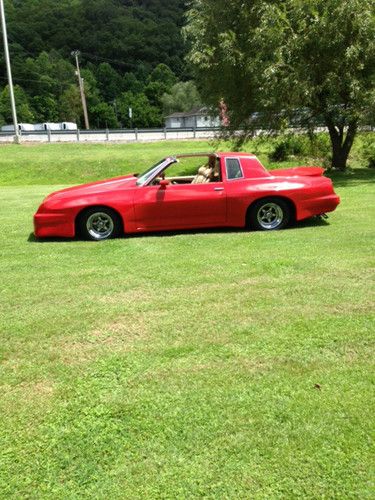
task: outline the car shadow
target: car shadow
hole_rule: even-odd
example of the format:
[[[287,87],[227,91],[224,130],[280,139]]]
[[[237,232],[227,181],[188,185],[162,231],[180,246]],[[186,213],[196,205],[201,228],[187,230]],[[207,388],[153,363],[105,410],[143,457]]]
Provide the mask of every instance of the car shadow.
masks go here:
[[[202,228],[188,229],[145,232],[128,234],[120,237],[120,239],[130,239],[148,237],[170,237],[180,235],[207,234],[236,234],[253,232],[251,233],[262,232],[260,231],[251,231],[246,228],[222,227],[224,228],[213,227],[215,228]],[[287,231],[295,229],[301,229],[305,228],[329,226],[329,221],[320,217],[315,217],[299,222],[295,222],[283,229]],[[28,237],[27,241],[31,243],[52,243],[86,241],[81,238],[64,238],[60,237],[36,238],[33,232]]]
[[[200,228],[181,230],[161,231],[138,233],[134,233],[124,236],[127,238],[141,238],[146,236],[149,237],[168,237],[180,235],[209,234],[229,234],[252,233],[254,234],[263,232],[261,231],[250,230],[246,228],[240,228],[226,227],[220,228],[217,227],[213,228]],[[315,217],[304,221],[294,222],[281,231],[289,231],[295,229],[300,229],[320,226],[321,227],[329,226],[329,221],[320,217]]]
[[[285,228],[285,230],[298,229],[308,228],[315,227],[323,227],[331,225],[328,219],[330,215],[326,215],[327,218],[320,217],[318,216],[314,217],[290,224],[289,226]]]
[[[79,239],[78,238],[74,238],[54,237],[38,238],[33,234],[35,233],[30,233],[27,239],[27,242],[32,243],[50,243],[57,242],[55,243],[64,242],[72,242],[79,241]]]

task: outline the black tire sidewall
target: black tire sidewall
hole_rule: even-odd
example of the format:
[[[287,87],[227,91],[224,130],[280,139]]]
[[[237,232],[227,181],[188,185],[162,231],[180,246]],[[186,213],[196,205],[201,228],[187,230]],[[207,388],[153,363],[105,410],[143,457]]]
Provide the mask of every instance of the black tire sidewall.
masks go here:
[[[290,207],[286,201],[280,199],[269,197],[258,201],[253,204],[249,211],[247,225],[251,228],[262,231],[272,231],[282,229],[286,227],[289,223],[291,219],[291,211]],[[283,213],[283,219],[281,223],[275,228],[269,229],[262,227],[259,223],[257,219],[257,214],[260,208],[267,203],[274,203],[278,205],[281,209]]]
[[[109,239],[113,239],[121,234],[122,226],[121,218],[119,216],[114,210],[104,207],[99,207],[99,206],[84,210],[79,216],[77,222],[77,230],[78,234],[81,238],[85,240],[98,241],[104,241]],[[100,239],[97,239],[91,236],[87,229],[86,224],[89,217],[97,212],[101,212],[105,213],[110,216],[113,222],[114,226],[112,233],[108,237]]]

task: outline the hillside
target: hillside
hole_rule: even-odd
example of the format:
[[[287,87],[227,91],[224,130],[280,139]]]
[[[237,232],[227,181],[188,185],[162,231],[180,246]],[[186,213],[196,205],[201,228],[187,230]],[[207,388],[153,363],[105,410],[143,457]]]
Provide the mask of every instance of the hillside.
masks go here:
[[[181,33],[181,27],[184,21],[184,0],[58,0],[30,0],[26,1],[8,0],[5,4],[14,81],[18,88],[16,89],[20,121],[80,120],[80,105],[71,50],[80,49],[80,58],[87,89],[90,116],[93,126],[117,126],[125,120],[129,106],[146,110],[135,125],[142,126],[156,125],[162,121],[162,108],[160,98],[179,79],[185,80],[188,76],[184,60],[185,48]],[[0,122],[10,121],[9,110],[4,61],[1,53],[0,110]],[[161,73],[152,76],[152,72],[159,64],[163,64]],[[134,95],[120,98],[124,92],[130,92]],[[160,88],[155,82],[167,83]],[[114,99],[120,101],[113,106]],[[153,86],[146,88],[153,81]],[[129,126],[134,124],[122,123]]]

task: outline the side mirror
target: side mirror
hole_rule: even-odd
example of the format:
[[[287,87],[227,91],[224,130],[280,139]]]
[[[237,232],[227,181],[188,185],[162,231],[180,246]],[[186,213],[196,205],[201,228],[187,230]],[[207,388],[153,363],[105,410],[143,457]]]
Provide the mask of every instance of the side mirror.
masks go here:
[[[166,189],[166,188],[170,183],[170,181],[165,179],[161,179],[163,180],[160,180],[159,185],[161,189]]]

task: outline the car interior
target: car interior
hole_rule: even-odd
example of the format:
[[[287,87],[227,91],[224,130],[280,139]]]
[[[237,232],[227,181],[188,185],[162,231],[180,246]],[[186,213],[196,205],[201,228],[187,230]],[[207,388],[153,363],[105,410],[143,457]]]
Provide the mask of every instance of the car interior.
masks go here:
[[[200,184],[212,182],[220,182],[221,180],[220,160],[215,155],[197,156],[181,156],[177,158],[177,162],[168,167],[152,181],[151,185],[159,185],[162,180],[169,181],[170,184]]]

